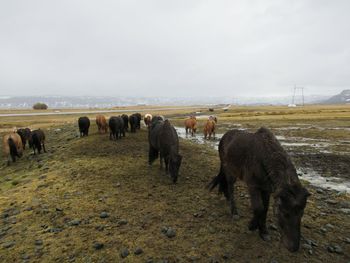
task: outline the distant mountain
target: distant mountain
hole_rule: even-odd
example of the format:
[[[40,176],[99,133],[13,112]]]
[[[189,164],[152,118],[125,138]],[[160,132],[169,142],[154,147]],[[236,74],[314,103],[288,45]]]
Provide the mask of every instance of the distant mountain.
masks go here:
[[[292,96],[250,97],[228,97],[203,97],[199,96],[195,97],[187,96],[189,97],[113,97],[91,96],[79,96],[81,97],[68,96],[0,96],[0,108],[4,109],[23,108],[31,108],[35,103],[40,102],[47,104],[50,109],[61,108],[110,108],[118,106],[151,105],[169,106],[202,105],[218,105],[222,104],[245,105],[289,105],[292,101]],[[328,100],[329,96],[321,95],[305,95],[304,100],[304,104],[318,104]],[[303,101],[302,96],[296,96],[293,102],[297,105],[301,105]],[[346,92],[350,94],[350,89]]]
[[[328,99],[323,101],[322,104],[350,104],[350,89],[346,89],[348,90],[344,90],[340,93]]]

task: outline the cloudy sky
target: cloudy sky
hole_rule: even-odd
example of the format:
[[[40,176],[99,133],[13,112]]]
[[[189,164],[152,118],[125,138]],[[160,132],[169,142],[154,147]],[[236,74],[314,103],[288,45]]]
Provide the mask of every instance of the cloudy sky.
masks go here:
[[[305,87],[305,94],[333,94],[350,87],[350,0],[255,0],[199,1],[193,0],[159,1],[127,0],[123,1],[67,0],[52,1],[46,0],[0,1],[0,95],[73,95],[154,96],[252,96],[289,95],[294,84]]]

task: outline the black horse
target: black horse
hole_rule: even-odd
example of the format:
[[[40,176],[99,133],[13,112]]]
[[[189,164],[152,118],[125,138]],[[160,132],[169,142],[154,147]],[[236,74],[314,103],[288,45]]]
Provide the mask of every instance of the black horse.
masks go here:
[[[134,116],[136,116],[137,119],[136,124],[136,128],[139,129],[141,128],[141,121],[142,117],[140,113],[135,113]]]
[[[225,196],[230,202],[232,215],[238,214],[234,199],[234,185],[237,179],[241,179],[247,184],[253,211],[253,217],[249,224],[249,230],[259,230],[260,237],[264,240],[270,240],[266,226],[266,217],[269,205],[270,195],[274,197],[278,222],[281,231],[283,244],[292,252],[299,250],[300,240],[300,225],[309,192],[300,184],[296,170],[289,157],[276,138],[267,128],[261,128],[255,133],[250,133],[238,130],[227,131],[220,141],[219,146],[219,152],[221,163],[219,174],[209,184],[210,190],[219,185],[219,192],[223,192]]]
[[[46,152],[45,145],[45,136],[44,132],[41,129],[35,130],[31,133],[31,138],[30,143],[34,152],[34,154],[36,154],[36,149],[40,155],[42,147],[45,153]]]
[[[109,120],[110,135],[110,139],[113,140],[117,140],[121,138],[122,136],[125,137],[124,120],[119,116],[111,116]]]
[[[88,117],[84,116],[85,117],[80,117],[78,120],[79,129],[80,133],[80,137],[87,136],[88,136],[89,129],[90,125],[90,121]]]
[[[131,133],[135,133],[137,128],[138,122],[138,117],[134,114],[133,114],[129,116],[129,120],[130,128]]]
[[[124,122],[124,130],[127,131],[128,131],[129,127],[128,122],[129,124],[129,119],[128,115],[124,114],[121,115],[121,116]]]
[[[28,128],[24,128],[22,129],[18,129],[17,132],[21,138],[23,147],[24,150],[25,148],[27,140],[28,141],[30,149],[32,146],[30,144],[31,130]]]
[[[179,153],[179,142],[177,133],[174,127],[170,124],[168,120],[163,121],[159,119],[157,120],[155,119],[152,123],[151,127],[149,131],[149,166],[158,158],[158,154],[160,154],[160,167],[163,168],[163,158],[165,162],[165,169],[166,173],[170,172],[170,174],[174,183],[177,183],[178,174],[182,159],[182,157]]]

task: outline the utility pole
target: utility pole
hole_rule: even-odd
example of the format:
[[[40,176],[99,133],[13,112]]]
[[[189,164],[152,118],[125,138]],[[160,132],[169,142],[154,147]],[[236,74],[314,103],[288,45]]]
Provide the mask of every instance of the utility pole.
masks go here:
[[[302,106],[304,106],[304,87],[298,87],[295,85],[294,84],[294,88],[292,100],[292,104],[295,105],[295,98],[297,91],[301,91],[302,101]]]

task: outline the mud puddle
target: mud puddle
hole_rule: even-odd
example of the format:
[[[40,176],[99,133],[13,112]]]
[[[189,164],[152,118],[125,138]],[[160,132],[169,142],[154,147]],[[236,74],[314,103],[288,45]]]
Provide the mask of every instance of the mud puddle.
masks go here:
[[[344,178],[332,177],[324,177],[320,175],[320,174],[313,170],[308,168],[299,168],[297,171],[300,177],[308,182],[313,185],[319,187],[326,189],[337,190],[335,191],[341,192],[350,193],[350,181],[345,180]]]

